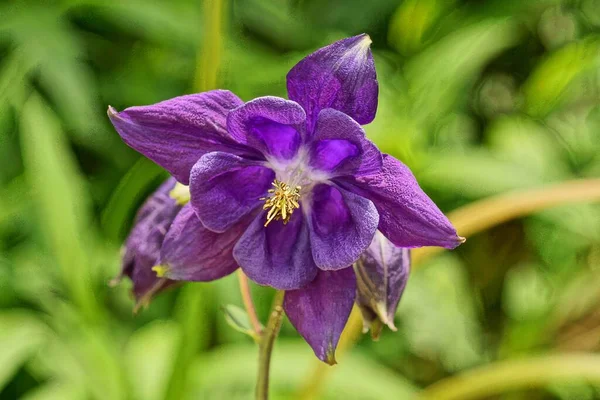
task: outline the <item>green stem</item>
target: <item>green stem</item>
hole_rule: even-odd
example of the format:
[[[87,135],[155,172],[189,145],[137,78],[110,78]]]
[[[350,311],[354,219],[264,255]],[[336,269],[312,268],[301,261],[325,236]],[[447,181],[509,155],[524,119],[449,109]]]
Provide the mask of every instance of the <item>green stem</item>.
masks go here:
[[[571,354],[559,354],[519,360],[511,360],[498,362],[468,371],[440,381],[423,390],[418,396],[418,400],[468,400],[492,397],[507,391],[544,386],[558,381],[583,380],[593,383],[600,383],[600,356],[592,354],[575,353]]]
[[[278,291],[275,296],[267,324],[261,335],[259,346],[259,365],[256,392],[256,400],[267,400],[269,392],[269,377],[271,356],[275,340],[279,332],[282,323],[284,291]]]

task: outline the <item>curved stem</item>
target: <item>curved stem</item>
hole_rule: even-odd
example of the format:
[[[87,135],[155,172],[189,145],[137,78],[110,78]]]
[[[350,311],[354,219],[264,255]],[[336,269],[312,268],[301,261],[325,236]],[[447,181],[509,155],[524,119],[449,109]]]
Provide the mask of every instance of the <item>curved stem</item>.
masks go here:
[[[449,213],[448,217],[453,223],[456,229],[462,236],[467,237],[513,219],[525,216],[538,211],[574,202],[600,201],[600,179],[594,178],[568,181],[532,189],[506,193],[494,196],[471,203]],[[443,248],[433,247],[412,250],[413,264],[417,264],[427,258],[443,251]]]
[[[580,379],[594,383],[600,383],[600,356],[589,354],[566,354],[562,355],[553,355],[520,360],[514,360],[502,361],[469,371],[440,381],[423,390],[418,396],[418,400],[467,400],[491,397],[510,390],[543,386],[559,380]]]
[[[238,276],[240,291],[244,305],[249,317],[252,326],[254,331],[258,335],[260,335],[262,331],[262,326],[258,318],[256,310],[252,298],[248,278],[241,269],[238,269]]]
[[[269,392],[269,377],[271,356],[273,348],[274,342],[279,332],[281,326],[283,314],[283,307],[282,307],[285,291],[277,291],[274,298],[272,307],[267,325],[262,334],[259,346],[259,365],[256,392],[256,400],[267,400]]]

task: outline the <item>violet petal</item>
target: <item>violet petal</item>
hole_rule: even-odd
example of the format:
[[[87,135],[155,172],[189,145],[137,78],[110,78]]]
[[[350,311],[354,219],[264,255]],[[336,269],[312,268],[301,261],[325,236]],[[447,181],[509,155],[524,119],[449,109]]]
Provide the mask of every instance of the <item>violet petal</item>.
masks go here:
[[[309,215],[310,239],[314,261],[321,270],[336,270],[347,267],[356,261],[371,242],[378,226],[378,214],[376,208],[370,200],[334,186],[325,184],[318,184],[313,188],[311,205]]]
[[[175,219],[165,238],[161,251],[160,268],[165,277],[175,280],[196,281],[211,281],[226,276],[237,269],[237,263],[233,257],[233,247],[247,226],[247,222],[242,222],[223,233],[216,233],[205,228],[197,217],[191,205],[187,203]]]
[[[151,105],[131,107],[119,113],[109,106],[108,114],[115,128],[125,143],[166,169],[181,183],[188,184],[190,169],[203,154],[212,151],[224,150],[238,154],[244,154],[252,151],[237,143],[231,138],[226,129],[226,119],[228,112],[244,103],[231,92],[224,90],[214,90],[207,92],[177,97]]]
[[[229,115],[227,121],[227,126],[230,133],[237,141],[258,150],[269,159],[288,160],[295,156],[302,141],[304,126],[306,115],[302,107],[295,102],[272,96],[268,96],[255,99],[232,111]]]
[[[367,139],[364,131],[360,125],[342,112],[332,109],[324,109],[319,114],[312,143],[311,143],[309,164],[315,169],[326,172],[329,177],[349,175],[360,176],[378,173],[382,166],[382,155],[375,145]]]
[[[357,304],[361,310],[366,328],[370,327],[372,323],[378,320],[396,332],[394,321],[395,313],[408,279],[410,268],[410,249],[396,247],[378,230],[371,244],[355,264],[355,269],[357,281]]]
[[[264,226],[266,219],[266,212],[261,212],[254,220],[238,242],[234,249],[234,255],[245,274],[254,281],[262,285],[266,285],[283,290],[297,289],[306,285],[315,278],[317,271],[311,252],[308,228],[301,209],[297,209],[292,215],[288,223],[284,224],[281,220],[271,222],[267,227]]]
[[[383,167],[380,173],[365,177],[360,177],[353,179],[344,177],[333,179],[336,183],[345,188],[369,199],[374,203],[379,213],[379,230],[393,243],[397,246],[410,248],[426,246],[439,246],[451,249],[464,242],[464,238],[458,236],[451,223],[427,195],[422,191],[411,171],[402,163],[389,155],[383,154]]]
[[[352,310],[356,292],[356,281],[353,269],[349,267],[336,271],[319,271],[315,280],[302,289],[286,291],[284,301],[284,309],[291,323],[312,348],[316,356],[321,360],[331,365],[336,364],[335,351],[341,334]]]
[[[306,110],[308,132],[312,131],[318,115],[321,110],[327,108],[333,108],[345,113],[362,125],[370,123],[374,119],[377,107],[378,91],[378,86],[373,58],[370,49],[371,40],[368,35],[364,34],[341,40],[318,50],[302,60],[291,69],[287,76],[287,87],[289,98],[299,103]]]
[[[266,195],[275,177],[275,173],[269,168],[262,166],[262,162],[245,159],[232,154],[221,152],[214,152],[203,155],[191,170],[190,185],[191,203],[196,213],[205,227],[216,232],[224,232],[253,210],[263,203],[260,198]]]

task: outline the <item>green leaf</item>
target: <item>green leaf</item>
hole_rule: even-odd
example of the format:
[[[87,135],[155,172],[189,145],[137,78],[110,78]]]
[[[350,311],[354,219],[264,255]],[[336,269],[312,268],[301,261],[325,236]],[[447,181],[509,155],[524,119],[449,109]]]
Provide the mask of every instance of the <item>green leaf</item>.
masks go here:
[[[95,299],[92,286],[91,261],[89,244],[92,239],[89,209],[90,203],[84,187],[84,180],[77,168],[73,155],[64,140],[59,123],[51,111],[35,93],[25,105],[21,117],[21,135],[25,172],[36,208],[39,226],[48,246],[60,267],[63,283],[69,290],[71,296],[81,309],[91,318],[99,317],[99,309]]]
[[[162,180],[167,179],[168,175],[162,168],[146,158],[142,156],[130,169],[120,181],[118,185],[112,194],[108,203],[102,214],[101,221],[102,226],[109,237],[115,240],[121,240],[124,233],[124,229],[128,226],[129,218],[135,212],[134,207],[140,203],[152,184]]]
[[[550,310],[553,303],[551,301],[551,286],[541,272],[540,265],[520,265],[510,270],[506,275],[502,298],[504,311],[512,318],[521,321],[535,319],[543,315]]]
[[[432,360],[439,359],[447,371],[457,371],[476,364],[483,360],[482,330],[478,320],[476,305],[465,269],[455,256],[446,254],[437,258],[418,270],[411,276],[399,307],[400,326],[414,352]]]
[[[539,178],[523,167],[497,158],[487,150],[480,149],[462,153],[454,153],[442,152],[430,153],[427,165],[422,171],[418,171],[417,175],[420,183],[424,186],[450,193],[458,194],[462,197],[473,198],[479,198],[511,190],[529,187],[542,183]]]
[[[0,313],[0,392],[9,381],[17,370],[33,356],[40,348],[44,343],[48,334],[48,330],[36,317],[33,313],[23,310],[13,310]]]
[[[125,371],[122,361],[121,346],[115,344],[122,342],[122,333],[118,327],[104,323],[96,324],[90,324],[82,318],[77,309],[73,305],[56,297],[47,299],[49,316],[48,321],[52,328],[57,334],[48,347],[41,352],[31,367],[33,373],[40,379],[55,379],[60,382],[67,382],[85,390],[88,398],[100,400],[105,399],[124,400],[128,398]]]
[[[514,116],[509,116],[496,119],[490,124],[486,133],[491,150],[498,159],[509,162],[526,170],[528,175],[540,181],[549,181],[563,179],[569,177],[569,170],[552,132],[542,125],[526,117]]]
[[[153,321],[153,322],[136,331],[130,338],[124,350],[125,365],[131,385],[134,398],[141,400],[158,400],[164,398],[171,373],[175,372],[176,365],[174,356],[181,340],[181,333],[177,324],[172,321]]]
[[[251,337],[257,342],[259,338],[253,328],[249,317],[246,311],[238,306],[232,305],[227,305],[222,307],[225,317],[225,319],[230,326],[236,330],[245,334]]]
[[[189,388],[186,399],[208,398],[212,399],[251,398],[254,391],[256,373],[257,347],[239,344],[220,347],[197,358],[190,371]],[[326,381],[321,399],[376,400],[385,398],[396,399],[412,399],[417,389],[401,376],[393,372],[379,363],[357,352],[352,352],[340,357],[339,363],[333,368]],[[293,341],[280,339],[276,344],[272,359],[271,372],[271,392],[273,398],[297,398],[293,395],[304,384],[315,363],[319,362],[308,345],[299,339]]]
[[[167,391],[165,396],[165,400],[179,399],[183,398],[186,389],[185,385],[189,375],[189,368],[197,353],[208,346],[212,325],[209,318],[211,308],[214,304],[212,300],[213,296],[211,288],[212,287],[193,283],[187,283],[180,292],[177,300],[176,309],[177,310],[175,318],[179,323],[181,328],[182,336],[178,349],[174,355],[176,368],[173,371],[170,377]]]
[[[600,39],[587,39],[582,41],[569,44],[552,53],[539,63],[523,85],[524,103],[524,111],[535,117],[544,117],[563,101],[563,95],[572,84],[586,72],[595,72],[600,65]]]
[[[131,0],[123,2],[108,2],[100,0],[79,0],[80,5],[91,6],[91,11],[93,15],[105,18],[115,24],[121,29],[137,36],[149,42],[166,46],[188,48],[199,43],[203,35],[202,25],[197,23],[200,16],[199,9],[196,5],[188,2],[160,2],[156,3],[139,0]],[[90,9],[84,10],[89,13]]]
[[[454,5],[455,0],[407,0],[402,2],[395,12],[391,19],[388,34],[388,40],[391,46],[403,54],[410,54],[421,49],[425,42],[425,38],[429,30],[433,27],[435,23],[448,9]]]
[[[515,23],[503,19],[501,20],[489,20],[466,27],[447,36],[411,59],[405,66],[405,73],[413,100],[412,111],[419,121],[426,123],[431,123],[430,118],[436,118],[449,112],[463,96],[469,84],[473,83],[479,73],[489,61],[503,51],[515,45],[519,37],[519,31]]]
[[[68,383],[48,383],[26,393],[20,400],[78,400],[85,399],[86,397],[82,390]]]
[[[11,13],[12,24],[8,28],[15,48],[11,55],[8,71],[14,70],[14,65],[19,66],[15,90],[23,90],[26,74],[35,67],[37,82],[45,91],[58,112],[69,128],[68,132],[73,134],[73,139],[82,146],[100,152],[117,165],[122,165],[126,148],[119,145],[119,137],[108,133],[104,120],[104,113],[97,113],[104,108],[97,103],[98,96],[91,70],[81,60],[85,58],[85,48],[74,30],[65,23],[59,7],[50,7],[31,5],[27,7],[15,7],[15,11]]]

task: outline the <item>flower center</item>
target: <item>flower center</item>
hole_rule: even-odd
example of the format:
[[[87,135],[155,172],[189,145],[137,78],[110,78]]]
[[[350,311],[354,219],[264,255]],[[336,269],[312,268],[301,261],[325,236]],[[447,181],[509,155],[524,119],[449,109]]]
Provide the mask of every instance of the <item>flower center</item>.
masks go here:
[[[270,222],[274,220],[282,220],[286,225],[295,209],[299,208],[300,191],[302,187],[298,186],[293,187],[284,182],[275,179],[272,185],[274,188],[268,190],[269,195],[260,199],[265,201],[263,208],[265,210],[269,210],[267,214],[267,220],[264,226],[267,227]]]

